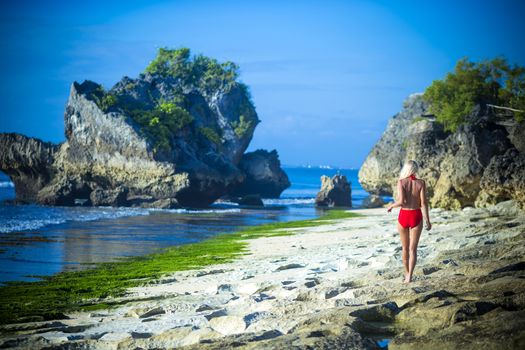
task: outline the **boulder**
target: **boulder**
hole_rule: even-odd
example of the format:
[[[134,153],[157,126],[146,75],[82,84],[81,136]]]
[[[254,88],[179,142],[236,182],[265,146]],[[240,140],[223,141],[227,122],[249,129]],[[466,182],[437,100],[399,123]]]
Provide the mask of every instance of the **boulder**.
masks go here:
[[[126,187],[119,186],[116,189],[106,190],[99,188],[94,189],[90,194],[90,201],[93,206],[116,206],[114,207],[122,206],[126,206],[127,202],[127,195],[129,191]]]
[[[277,151],[273,150],[269,152],[266,150],[260,149],[253,152],[245,153],[239,163],[239,167],[243,172],[245,176],[244,180],[234,187],[230,192],[233,196],[241,196],[257,194],[264,198],[278,198],[283,191],[291,185],[287,175],[281,167]]]
[[[321,188],[316,197],[315,202],[316,206],[329,207],[339,206],[344,207],[351,207],[352,204],[351,199],[351,188],[346,176],[337,174],[331,178],[324,175],[321,178]]]
[[[242,318],[237,316],[220,316],[222,317],[217,317],[210,320],[209,323],[210,326],[213,330],[225,335],[237,334],[243,332],[246,328],[246,324]]]
[[[463,125],[445,140],[442,152],[444,156],[433,168],[438,170],[439,176],[434,177],[429,173],[421,172],[421,176],[429,182],[433,188],[430,202],[431,206],[453,209],[458,209],[468,206],[474,206],[480,193],[480,181],[486,168],[493,157],[503,154],[511,145],[504,128],[490,121],[488,117],[483,116],[471,123]],[[427,144],[416,141],[413,145],[413,157],[419,156],[417,150],[425,148]],[[424,168],[428,165],[424,162],[427,158],[423,156],[421,164]]]
[[[493,157],[484,172],[480,182],[481,191],[477,205],[482,206],[493,204],[512,199],[521,205],[522,209],[525,209],[525,155],[517,150],[512,148],[505,152],[505,154]]]
[[[246,178],[238,166],[259,121],[245,84],[234,80],[219,84],[211,84],[179,72],[175,75],[144,73],[135,79],[125,77],[107,92],[100,84],[89,81],[72,84],[64,115],[66,141],[57,145],[16,134],[0,134],[0,170],[6,173],[14,183],[17,200],[52,205],[73,205],[80,201],[94,205],[122,205],[164,207],[204,207],[226,194],[228,190]]]
[[[497,163],[503,161],[501,157],[509,150],[520,144],[518,128],[513,120],[502,121],[490,112],[477,106],[470,115],[466,117],[466,123],[462,125],[454,132],[446,132],[433,116],[428,114],[429,107],[422,98],[422,94],[413,94],[405,101],[404,109],[389,121],[387,128],[368,156],[359,172],[359,180],[365,190],[375,195],[386,195],[395,196],[398,175],[404,162],[409,159],[415,159],[420,166],[417,176],[425,180],[431,206],[452,209],[458,209],[468,206],[481,206],[512,198],[519,200],[520,195],[512,196],[508,193],[514,191],[519,193],[519,183],[507,176],[506,189],[497,191],[496,175],[486,175],[484,187],[488,189],[482,191],[481,180],[489,169],[494,173]],[[509,161],[504,161],[506,168],[510,166]],[[488,194],[498,192],[497,197]],[[515,168],[519,169],[520,165],[516,163]],[[488,166],[494,161],[493,167]]]
[[[364,208],[377,208],[382,207],[386,204],[385,203],[382,197],[377,195],[370,195],[364,199],[361,206]]]

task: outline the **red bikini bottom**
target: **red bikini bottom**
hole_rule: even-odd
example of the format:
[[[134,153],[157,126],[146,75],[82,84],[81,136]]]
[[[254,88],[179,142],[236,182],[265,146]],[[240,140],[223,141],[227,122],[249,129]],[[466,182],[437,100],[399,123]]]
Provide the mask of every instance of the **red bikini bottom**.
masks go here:
[[[414,228],[418,226],[421,222],[422,220],[422,213],[421,209],[409,210],[407,210],[401,209],[399,213],[398,220],[398,221],[403,228]]]

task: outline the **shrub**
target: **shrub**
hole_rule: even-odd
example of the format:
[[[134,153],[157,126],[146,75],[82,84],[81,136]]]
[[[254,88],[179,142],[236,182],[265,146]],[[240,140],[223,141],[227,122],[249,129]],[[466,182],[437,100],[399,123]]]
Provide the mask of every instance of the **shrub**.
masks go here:
[[[504,58],[496,58],[490,61],[483,61],[478,63],[470,62],[466,57],[457,62],[454,72],[448,73],[443,80],[436,80],[425,90],[424,97],[430,104],[431,112],[436,115],[436,120],[444,125],[445,130],[454,131],[464,122],[467,115],[471,114],[475,105],[485,106],[489,104],[523,111],[525,107],[525,68],[516,65],[510,66]],[[514,116],[519,120],[524,117],[523,112],[515,111]]]
[[[200,127],[199,130],[200,133],[205,136],[208,140],[217,145],[220,145],[221,143],[221,138],[217,132],[212,128],[208,127]]]
[[[146,68],[145,72],[152,74],[159,74],[163,76],[171,76],[176,77],[188,75],[188,62],[190,55],[190,50],[187,48],[174,49],[160,48],[156,57]]]
[[[151,141],[155,152],[162,151],[171,151],[171,145],[170,141],[175,135],[179,131],[188,125],[193,121],[193,117],[183,108],[178,106],[172,101],[159,100],[154,109],[150,110],[139,109],[129,110],[126,111],[131,118],[141,126],[141,131],[143,135]]]
[[[112,107],[116,105],[118,101],[116,96],[112,94],[105,91],[103,86],[99,85],[98,87],[89,93],[88,98],[95,102],[98,107],[106,114],[110,109]]]
[[[191,57],[189,48],[172,49],[164,48],[160,48],[156,57],[146,68],[145,72],[152,74],[158,74],[162,76],[169,76],[177,79],[181,79],[185,84],[197,86],[201,91],[209,94],[219,89],[228,91],[234,86],[239,75],[239,67],[234,63],[229,61],[220,63],[215,59],[200,55]]]
[[[234,129],[235,134],[239,137],[243,137],[249,130],[253,125],[254,121],[252,120],[248,120],[244,115],[240,115],[239,120],[238,122],[232,122],[232,125]]]

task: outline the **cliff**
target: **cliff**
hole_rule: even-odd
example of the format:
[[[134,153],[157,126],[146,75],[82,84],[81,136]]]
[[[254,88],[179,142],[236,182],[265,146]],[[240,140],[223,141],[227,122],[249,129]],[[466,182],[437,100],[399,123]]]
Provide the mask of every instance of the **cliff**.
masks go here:
[[[421,168],[417,175],[427,181],[431,206],[456,209],[468,206],[485,206],[513,198],[525,208],[525,173],[522,131],[525,123],[498,115],[489,109],[475,108],[462,125],[454,132],[444,130],[442,125],[429,112],[429,106],[423,99],[422,94],[412,94],[404,103],[404,108],[390,120],[386,129],[380,139],[370,152],[359,172],[359,180],[365,190],[373,194],[388,195],[394,194],[399,172],[404,161],[408,159],[416,159]]]
[[[125,77],[107,92],[100,84],[89,81],[72,84],[64,115],[66,141],[56,145],[18,134],[0,134],[0,169],[14,181],[17,200],[25,202],[35,202],[51,205],[73,205],[79,201],[94,205],[126,205],[154,207],[200,207],[208,205],[243,181],[246,176],[238,166],[250,142],[259,119],[246,86],[238,80],[237,66],[230,62],[221,63],[203,56],[190,57],[187,49],[171,50],[161,49],[158,56],[137,79]]]

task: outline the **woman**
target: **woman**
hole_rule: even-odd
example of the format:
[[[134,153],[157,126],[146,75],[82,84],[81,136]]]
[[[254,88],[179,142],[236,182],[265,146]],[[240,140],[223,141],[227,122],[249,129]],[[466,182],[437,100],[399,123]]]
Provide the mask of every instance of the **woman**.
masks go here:
[[[389,213],[395,207],[401,207],[398,218],[397,226],[399,231],[402,245],[402,258],[405,271],[404,283],[409,283],[411,281],[417,258],[417,248],[423,225],[423,217],[426,223],[426,229],[430,230],[432,226],[430,222],[428,204],[426,194],[426,187],[424,181],[416,178],[416,173],[418,169],[418,165],[416,161],[412,160],[408,160],[404,165],[400,173],[400,177],[397,184],[397,194],[398,200],[387,207]],[[420,208],[423,207],[423,212]]]

